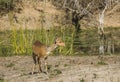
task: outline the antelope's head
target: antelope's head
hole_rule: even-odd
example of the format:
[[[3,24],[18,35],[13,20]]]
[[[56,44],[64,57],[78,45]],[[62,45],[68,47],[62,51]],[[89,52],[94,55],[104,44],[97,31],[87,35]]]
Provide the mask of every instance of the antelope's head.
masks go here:
[[[56,38],[55,43],[56,44],[59,46],[65,46],[65,43],[60,39],[62,38]]]

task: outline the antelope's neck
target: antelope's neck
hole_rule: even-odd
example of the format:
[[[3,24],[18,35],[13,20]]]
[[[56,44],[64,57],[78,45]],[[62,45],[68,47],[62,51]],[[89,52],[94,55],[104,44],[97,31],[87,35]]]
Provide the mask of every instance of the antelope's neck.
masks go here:
[[[47,55],[49,55],[51,51],[52,52],[57,46],[57,44],[54,44],[49,47],[47,47]]]

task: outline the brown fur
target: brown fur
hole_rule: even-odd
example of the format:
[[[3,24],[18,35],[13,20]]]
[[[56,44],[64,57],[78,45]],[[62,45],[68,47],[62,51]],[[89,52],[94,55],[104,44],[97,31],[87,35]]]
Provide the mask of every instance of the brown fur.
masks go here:
[[[34,55],[35,53],[36,55],[36,56],[40,57],[44,57],[46,54],[46,46],[39,41],[37,41],[39,40],[35,41],[32,47]]]
[[[46,60],[48,55],[47,52],[50,52],[54,50],[57,46],[65,46],[65,44],[60,40],[62,39],[58,38],[55,40],[55,44],[51,45],[53,46],[47,47],[47,46],[43,44],[39,41],[38,40],[34,42],[32,46],[33,54],[32,54],[34,62],[32,73],[33,74],[35,68],[37,63],[38,63],[39,67],[39,71],[43,72],[42,71],[40,58],[41,60],[41,58],[45,58],[43,59]],[[47,64],[45,60],[46,71],[47,74],[47,65],[46,64]],[[49,51],[47,51],[47,50],[48,50]]]

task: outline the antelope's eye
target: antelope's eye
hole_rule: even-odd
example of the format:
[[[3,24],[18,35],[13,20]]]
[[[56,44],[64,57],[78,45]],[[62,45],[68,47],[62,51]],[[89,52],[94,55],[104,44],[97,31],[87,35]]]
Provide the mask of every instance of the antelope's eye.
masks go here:
[[[63,43],[61,41],[58,43]]]

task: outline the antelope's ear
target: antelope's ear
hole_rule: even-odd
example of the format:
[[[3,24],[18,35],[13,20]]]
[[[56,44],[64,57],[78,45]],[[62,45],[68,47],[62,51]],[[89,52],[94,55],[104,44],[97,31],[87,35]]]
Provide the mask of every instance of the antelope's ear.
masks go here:
[[[58,37],[57,36],[56,41],[60,41],[61,39],[62,38]]]
[[[55,42],[57,42],[61,40],[61,38],[60,37],[56,37],[55,40]]]

